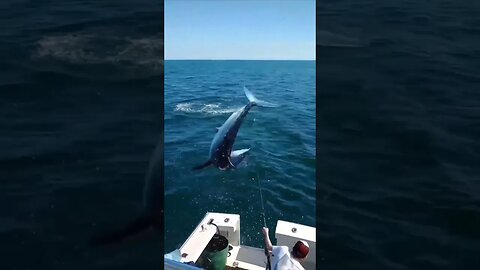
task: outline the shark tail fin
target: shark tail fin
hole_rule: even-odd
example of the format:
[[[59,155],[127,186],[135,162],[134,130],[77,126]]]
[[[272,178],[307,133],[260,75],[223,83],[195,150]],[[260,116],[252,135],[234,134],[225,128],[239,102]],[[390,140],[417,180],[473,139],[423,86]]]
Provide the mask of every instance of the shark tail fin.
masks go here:
[[[120,230],[110,232],[101,234],[94,237],[90,239],[89,244],[92,246],[102,246],[116,243],[121,241],[129,237],[137,234],[149,228],[153,225],[152,219],[148,217],[139,217],[129,224],[124,228]]]
[[[213,163],[209,160],[204,163],[200,165],[193,167],[192,170],[200,170],[211,165]]]
[[[276,104],[264,101],[257,99],[244,85],[243,89],[244,88],[245,95],[246,95],[250,103],[262,107],[279,107]]]

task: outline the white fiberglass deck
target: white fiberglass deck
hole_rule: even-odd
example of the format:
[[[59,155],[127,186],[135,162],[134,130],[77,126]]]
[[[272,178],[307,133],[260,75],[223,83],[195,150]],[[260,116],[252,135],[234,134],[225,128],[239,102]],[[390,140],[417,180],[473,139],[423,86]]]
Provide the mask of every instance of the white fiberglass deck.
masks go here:
[[[261,270],[265,269],[266,263],[266,259],[263,248],[259,248],[240,245],[240,216],[235,214],[217,213],[208,212],[202,220],[196,227],[188,238],[180,248],[181,257],[180,262],[196,262],[215,233],[217,233],[217,225],[220,234],[228,239],[229,244],[232,248],[227,259],[227,267],[240,269]],[[315,228],[299,224],[278,220],[275,232],[276,245],[292,247],[296,241],[301,240],[307,241],[310,247],[310,253],[303,265],[306,270],[311,270],[315,269],[316,261],[315,254],[316,250],[315,233]]]

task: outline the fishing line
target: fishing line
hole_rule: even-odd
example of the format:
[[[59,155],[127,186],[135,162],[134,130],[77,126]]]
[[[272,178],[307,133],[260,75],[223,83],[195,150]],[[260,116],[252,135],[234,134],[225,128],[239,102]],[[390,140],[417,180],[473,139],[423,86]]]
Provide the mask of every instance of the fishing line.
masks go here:
[[[266,223],[266,219],[264,203],[263,198],[262,191],[260,183],[260,178],[258,172],[257,173],[257,177],[259,190],[260,194],[262,210],[263,221],[264,223],[264,227],[267,227]]]
[[[261,200],[262,209],[262,213],[263,219],[264,227],[267,227],[266,223],[266,219],[264,203],[263,198],[262,191],[260,183],[260,179],[258,171],[257,172],[257,176],[258,184]],[[265,254],[267,258],[267,262],[266,267],[267,270],[271,270],[271,264],[270,257],[270,253],[265,244]]]

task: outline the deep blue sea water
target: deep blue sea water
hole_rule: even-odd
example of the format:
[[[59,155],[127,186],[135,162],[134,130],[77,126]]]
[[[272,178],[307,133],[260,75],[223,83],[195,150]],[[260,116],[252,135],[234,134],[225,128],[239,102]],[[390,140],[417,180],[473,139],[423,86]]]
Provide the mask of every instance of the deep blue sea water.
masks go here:
[[[315,226],[315,172],[315,61],[170,61],[166,60],[165,65],[165,251],[171,251],[183,243],[207,211],[241,214],[242,244],[262,247],[262,238],[260,232],[263,225],[261,202],[257,179],[260,178],[266,207],[267,224],[273,232],[278,219]],[[246,164],[237,170],[223,171],[210,167],[200,171],[191,171],[192,167],[205,162],[208,158],[209,148],[216,131],[233,112],[249,102],[243,92],[244,84],[257,98],[281,105],[276,108],[265,108],[255,107],[250,111],[241,127],[233,149],[251,148]]]
[[[480,262],[480,75],[478,71],[480,65],[480,1],[400,1],[342,0],[317,2],[317,59],[318,163],[318,243],[319,269],[478,269]]]
[[[106,248],[93,249],[86,246],[89,237],[101,231],[120,227],[134,218],[141,208],[144,178],[148,163],[160,135],[162,120],[163,40],[162,11],[158,1],[14,1],[7,0],[0,3],[0,145],[2,150],[0,154],[0,231],[1,269],[159,269],[162,252],[160,247],[161,233],[154,233],[140,241],[135,241]]]

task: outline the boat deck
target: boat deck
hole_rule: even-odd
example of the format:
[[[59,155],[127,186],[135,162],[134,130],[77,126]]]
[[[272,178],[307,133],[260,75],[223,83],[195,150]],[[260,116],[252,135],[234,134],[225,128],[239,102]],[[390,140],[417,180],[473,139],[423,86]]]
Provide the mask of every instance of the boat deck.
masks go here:
[[[227,266],[236,268],[237,269],[262,270],[266,269],[265,268],[265,262],[266,258],[262,249],[246,246],[233,246],[233,248],[230,252],[231,256],[227,258]]]
[[[226,265],[225,270],[249,270],[247,269],[237,267],[233,267],[227,266]]]
[[[265,257],[264,250],[260,248],[248,246],[242,246],[240,239],[240,216],[235,214],[208,212],[179,249],[178,260],[179,264],[186,262],[197,261],[212,238],[217,233],[228,239],[230,245],[225,269],[248,270],[264,270],[266,265],[267,258]],[[314,227],[306,226],[301,224],[278,220],[275,232],[276,244],[280,246],[292,247],[298,240],[306,241],[309,245],[311,254],[303,264],[306,270],[311,270],[316,269],[316,259],[314,255],[316,252],[316,244],[315,240],[316,232]],[[187,265],[180,269],[188,269]],[[176,266],[174,262],[170,262],[170,264]],[[170,269],[179,269],[177,268],[167,268]]]

